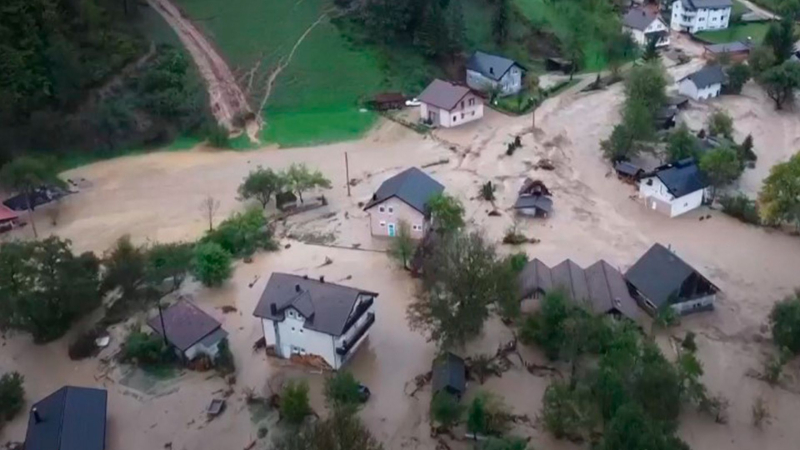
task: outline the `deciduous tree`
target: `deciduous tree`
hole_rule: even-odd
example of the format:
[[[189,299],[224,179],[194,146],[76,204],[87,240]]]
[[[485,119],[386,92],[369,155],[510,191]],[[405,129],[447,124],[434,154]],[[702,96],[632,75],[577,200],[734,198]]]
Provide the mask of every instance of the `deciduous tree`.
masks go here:
[[[216,287],[222,285],[225,281],[229,279],[232,273],[232,258],[230,253],[214,242],[205,242],[197,245],[194,252],[193,266],[195,277],[206,286],[211,287]]]
[[[264,210],[273,196],[279,193],[284,189],[288,182],[288,177],[276,172],[269,168],[265,169],[259,166],[256,170],[250,172],[238,189],[238,193],[241,198],[246,200],[252,198],[257,200],[261,205]],[[294,176],[298,178],[292,180],[293,183],[302,178],[307,178],[307,173],[296,173]]]
[[[313,189],[331,189],[331,182],[318,170],[311,171],[305,164],[301,164],[293,163],[285,173],[285,176],[288,184],[297,195],[301,202],[304,202],[302,194]]]
[[[281,416],[294,425],[300,425],[306,417],[312,413],[309,403],[308,391],[309,391],[308,385],[304,380],[298,381],[290,380],[282,390],[280,398],[280,408]]]
[[[743,86],[751,77],[751,71],[750,66],[742,63],[736,63],[727,69],[728,83],[728,89],[733,93],[737,94],[741,93]]]
[[[429,199],[427,205],[430,211],[434,228],[441,233],[449,233],[454,232],[464,227],[464,207],[458,199],[452,196],[445,194],[439,194]]]
[[[737,156],[736,151],[726,147],[718,147],[708,151],[701,157],[699,167],[708,177],[711,184],[715,189],[723,187],[729,184],[738,178],[742,171],[742,165]]]
[[[776,109],[781,110],[785,102],[793,97],[794,92],[800,85],[800,63],[789,60],[782,64],[767,70],[760,75],[759,81],[766,91],[768,95],[775,103]]]
[[[165,280],[170,279],[172,283],[172,290],[178,290],[186,276],[190,271],[194,252],[194,244],[178,242],[165,244],[161,243],[157,243],[151,246],[147,250],[147,263],[145,273],[146,279],[148,283],[154,286],[158,286]]]
[[[786,348],[795,354],[800,353],[800,290],[798,292],[774,304],[771,312],[769,318],[772,329],[773,342],[780,348]]]
[[[123,300],[131,300],[138,299],[141,293],[140,288],[144,285],[147,265],[147,256],[145,248],[136,246],[132,243],[129,234],[119,238],[111,249],[106,252],[103,259],[104,272],[101,288],[105,291],[120,289]]]
[[[492,33],[496,43],[500,46],[504,45],[508,39],[510,22],[510,9],[509,0],[497,0],[495,3],[495,10],[492,22]]]
[[[708,131],[711,136],[721,136],[732,140],[733,128],[733,120],[727,112],[722,110],[716,110],[708,118],[707,123]]]
[[[434,394],[431,401],[430,410],[431,419],[447,429],[457,424],[460,420],[463,412],[463,408],[455,397],[447,392],[442,390]]]
[[[669,135],[667,149],[668,161],[673,162],[691,157],[696,158],[698,153],[699,147],[697,139],[691,132],[685,124],[682,124]]]
[[[763,219],[768,223],[788,223],[800,227],[800,151],[787,161],[773,166],[770,170],[770,174],[765,180],[759,195],[760,211]]]
[[[758,76],[775,65],[776,59],[771,47],[764,45],[759,45],[752,49],[748,58],[748,65],[752,70],[754,76]]]
[[[361,396],[359,383],[351,373],[347,371],[339,371],[334,374],[326,378],[324,391],[326,400],[331,407],[353,407],[359,405],[361,401]]]
[[[396,236],[394,236],[390,245],[389,252],[390,256],[403,265],[403,269],[408,269],[408,264],[416,249],[416,243],[411,234],[411,230],[409,225],[406,221],[402,220],[398,224],[398,231]]]
[[[0,430],[2,430],[4,424],[12,419],[21,411],[25,401],[25,394],[23,385],[24,377],[17,372],[4,373],[0,379]]]
[[[772,22],[769,27],[763,41],[765,45],[769,46],[772,50],[778,64],[782,63],[790,58],[794,52],[794,44],[797,39],[794,20],[789,17],[785,17],[778,22]]]

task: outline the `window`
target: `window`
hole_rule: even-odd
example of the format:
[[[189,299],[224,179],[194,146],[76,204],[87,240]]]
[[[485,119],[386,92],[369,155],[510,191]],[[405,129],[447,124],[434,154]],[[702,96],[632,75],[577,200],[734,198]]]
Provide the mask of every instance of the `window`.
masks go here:
[[[456,122],[458,118],[457,115],[454,115],[453,117],[453,121]]]
[[[465,113],[461,113],[461,118],[464,119],[465,115]]]
[[[475,100],[476,99],[473,98],[469,99],[469,104],[470,106],[474,106],[475,104]]]
[[[423,228],[419,225],[414,224],[413,226],[412,224],[412,229],[415,231],[419,231]]]
[[[295,327],[291,327],[291,331],[294,332],[295,331]]]
[[[389,214],[393,214],[394,210],[393,207],[389,206],[391,207],[388,207],[388,212]]]
[[[472,111],[472,116],[475,116],[475,111]]]
[[[299,329],[299,331],[302,335],[304,333],[304,329],[300,328],[302,329]]]
[[[293,310],[289,310],[289,313],[288,313],[290,317],[294,318],[295,316],[294,312]]]
[[[383,213],[385,210],[384,206],[379,206],[379,212]]]
[[[465,104],[464,101],[461,101],[461,108],[463,109],[465,108]]]
[[[386,222],[384,221],[380,221],[380,227],[384,227],[386,226]]]

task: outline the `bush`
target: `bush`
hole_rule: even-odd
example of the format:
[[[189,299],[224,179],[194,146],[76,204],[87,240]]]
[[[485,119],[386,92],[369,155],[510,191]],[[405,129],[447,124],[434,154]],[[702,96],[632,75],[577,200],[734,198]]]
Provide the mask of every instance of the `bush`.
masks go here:
[[[16,372],[11,372],[3,375],[0,379],[0,429],[2,429],[4,423],[11,420],[22,408],[24,404],[24,389],[23,385],[24,377]]]
[[[231,147],[231,144],[228,131],[225,127],[217,124],[210,124],[206,132],[209,145],[215,148],[226,149]]]
[[[232,259],[230,254],[219,245],[213,242],[206,242],[198,245],[195,250],[194,262],[193,264],[195,277],[208,287],[214,287],[222,285],[232,274]]]
[[[522,252],[517,253],[513,254],[508,257],[508,261],[510,266],[515,273],[521,272],[528,263],[528,257],[526,253]]]
[[[487,181],[486,183],[481,186],[480,196],[483,200],[491,202],[495,200],[495,193],[496,187],[491,181]]]
[[[344,371],[339,371],[325,380],[325,397],[329,404],[333,406],[354,406],[360,404],[361,400],[361,396],[358,382],[350,372]]]
[[[120,359],[124,362],[134,362],[137,364],[145,366],[158,364],[170,360],[171,354],[162,337],[156,334],[149,334],[136,329],[130,333],[122,347]]]
[[[587,430],[591,429],[595,421],[591,406],[585,392],[572,389],[565,381],[554,381],[549,385],[544,394],[541,418],[546,429],[559,439],[565,438],[579,443],[587,438]]]
[[[273,240],[273,234],[261,210],[257,208],[251,208],[243,213],[237,213],[225,220],[214,230],[207,233],[205,237],[201,239],[201,243],[215,243],[232,255],[238,257],[250,256],[258,250],[277,250],[277,245]]]
[[[694,332],[690,331],[686,333],[686,334],[681,344],[682,348],[690,352],[697,352],[696,335]]]
[[[224,375],[225,374],[230,374],[235,372],[235,364],[233,355],[230,349],[228,339],[224,337],[218,344],[218,352],[215,358],[214,363],[217,370]]]
[[[308,415],[312,413],[309,403],[309,399],[308,394],[309,390],[308,385],[305,381],[289,381],[283,389],[281,394],[280,405],[280,409],[281,417],[287,419],[291,424],[300,425]]]
[[[430,408],[430,413],[432,421],[439,423],[443,428],[449,428],[455,425],[459,422],[463,412],[463,408],[454,396],[444,391],[439,391],[432,397]]]
[[[785,348],[794,354],[800,353],[800,291],[775,304],[772,309],[769,319],[772,327],[772,332],[774,343],[780,348]]]
[[[745,194],[739,194],[734,196],[724,196],[720,198],[723,212],[743,222],[756,225],[760,225],[762,224],[756,202],[750,199]]]

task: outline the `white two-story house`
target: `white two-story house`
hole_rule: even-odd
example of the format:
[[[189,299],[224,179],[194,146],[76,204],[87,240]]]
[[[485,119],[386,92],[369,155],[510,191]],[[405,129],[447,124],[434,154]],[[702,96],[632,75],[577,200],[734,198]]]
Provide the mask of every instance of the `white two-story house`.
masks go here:
[[[705,176],[699,169],[693,158],[689,158],[677,162],[658,167],[651,173],[647,174],[641,178],[639,186],[639,195],[647,207],[670,217],[675,217],[701,206],[708,193],[708,183]]]
[[[338,370],[353,355],[366,338],[375,320],[375,301],[377,293],[327,282],[321,277],[317,279],[283,273],[273,273],[270,278],[253,314],[261,320],[266,346],[281,358],[291,359],[293,355],[320,357],[331,369]]]
[[[480,119],[483,115],[483,99],[467,87],[453,84],[436,78],[419,96],[420,106],[420,117],[422,121],[436,127],[443,127],[447,128],[460,125]]]
[[[670,42],[669,30],[667,26],[658,14],[650,10],[640,7],[636,7],[630,9],[623,18],[623,32],[629,32],[636,43],[641,46],[646,46],[650,40],[655,40],[657,47],[661,47],[668,46]]]
[[[672,4],[671,29],[688,32],[693,34],[700,31],[725,29],[728,27],[732,8],[732,0],[675,0]]]
[[[678,90],[680,94],[695,100],[700,101],[716,97],[720,95],[722,91],[722,87],[725,82],[725,74],[723,68],[719,65],[706,66],[699,70],[679,80],[678,85]]]
[[[430,228],[430,212],[428,208],[428,200],[444,192],[444,186],[415,166],[400,173],[385,180],[375,192],[369,202],[365,205],[364,210],[369,213],[371,234],[375,236],[381,236],[394,237],[398,235],[400,224],[404,222],[408,225],[411,238],[422,239]]]
[[[518,93],[522,88],[522,80],[526,69],[520,64],[510,59],[501,56],[475,51],[466,64],[466,80],[469,87],[476,90],[488,92],[499,87],[499,96],[506,96]]]

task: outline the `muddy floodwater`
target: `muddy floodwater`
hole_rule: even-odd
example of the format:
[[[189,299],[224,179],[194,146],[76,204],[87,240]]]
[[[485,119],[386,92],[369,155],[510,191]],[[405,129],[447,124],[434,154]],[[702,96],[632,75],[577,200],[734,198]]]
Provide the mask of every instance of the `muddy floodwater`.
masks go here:
[[[800,285],[800,238],[746,225],[705,207],[671,220],[646,209],[636,200],[634,188],[615,179],[598,146],[618,121],[623,88],[620,84],[592,93],[573,92],[548,100],[537,110],[536,131],[530,132],[531,116],[510,117],[488,110],[483,120],[423,137],[393,122],[383,121],[361,141],[307,148],[225,152],[199,148],[186,152],[155,153],[106,161],[66,172],[63,176],[81,182],[79,192],[34,213],[41,235],[56,234],[72,240],[76,249],[101,252],[126,233],[136,242],[192,240],[208,227],[199,205],[209,194],[221,202],[215,221],[243,208],[235,191],[244,176],[258,165],[281,170],[293,162],[305,162],[333,180],[326,207],[293,216],[278,225],[281,250],[257,256],[251,264],[238,263],[234,277],[220,289],[208,290],[189,280],[181,291],[221,322],[228,332],[237,367],[234,389],[225,412],[210,422],[204,410],[210,400],[229,389],[225,381],[211,373],[180,372],[155,376],[106,362],[136,318],[112,331],[112,345],[97,358],[76,362],[67,358],[67,341],[88,324],[79,324],[67,338],[39,347],[25,336],[9,335],[0,343],[0,372],[16,370],[24,374],[29,403],[66,384],[103,387],[109,390],[109,450],[160,449],[170,442],[175,450],[243,449],[257,440],[256,448],[264,448],[269,439],[258,439],[259,428],[271,437],[281,429],[273,410],[245,405],[245,391],[266,396],[286,378],[308,378],[314,410],[323,415],[322,375],[265,356],[251,348],[263,332],[252,312],[271,272],[279,271],[312,276],[378,292],[376,320],[368,339],[351,360],[348,367],[374,394],[359,414],[386,449],[433,449],[428,416],[429,391],[426,387],[412,396],[414,377],[429,370],[436,348],[407,326],[405,311],[415,292],[415,282],[381,252],[388,243],[369,236],[368,217],[361,207],[383,180],[409,166],[431,165],[425,169],[466,205],[468,223],[498,243],[510,227],[540,240],[539,244],[500,248],[501,252],[523,251],[553,266],[568,257],[584,267],[602,258],[624,271],[655,241],[669,246],[723,290],[715,311],[688,317],[671,334],[695,331],[708,389],[730,400],[728,424],[718,424],[689,410],[683,414],[679,433],[694,449],[796,449],[800,438],[800,362],[789,363],[785,385],[772,388],[752,376],[772,346],[765,324],[771,305]],[[776,112],[758,87],[750,83],[741,96],[723,97],[681,112],[681,119],[697,125],[715,108],[733,115],[737,140],[752,133],[758,158],[756,169],[747,169],[740,182],[742,190],[754,196],[772,164],[785,160],[800,147],[797,114]],[[515,413],[531,420],[517,425],[516,434],[530,437],[536,449],[566,449],[579,447],[552,439],[535,423],[549,376],[528,374],[518,363],[501,377],[469,385],[469,397],[484,388],[502,396]],[[547,220],[516,220],[511,209],[521,182],[527,177],[542,179],[553,193],[554,212]],[[482,336],[460,351],[464,354],[491,353],[513,338],[512,331],[494,319],[487,323]],[[751,425],[751,407],[758,396],[765,400],[774,419],[761,431]],[[24,439],[25,417],[18,417],[4,428],[0,441]],[[494,205],[478,200],[479,186],[489,180],[498,186]],[[689,64],[668,69],[676,79],[703,65],[696,59]],[[520,349],[525,361],[546,363],[536,349]],[[506,145],[520,134],[523,146],[512,156],[505,155]],[[535,170],[541,158],[552,160],[555,171]],[[668,356],[672,356],[669,334],[657,336]],[[346,190],[345,152],[350,163],[351,193]],[[3,239],[29,237],[28,226]],[[235,306],[236,312],[222,313],[222,306]],[[487,216],[496,207],[500,217]]]

